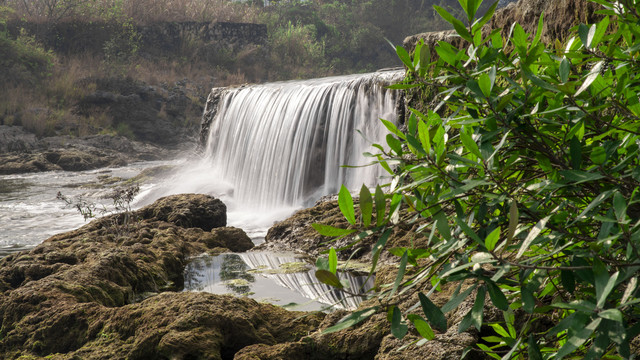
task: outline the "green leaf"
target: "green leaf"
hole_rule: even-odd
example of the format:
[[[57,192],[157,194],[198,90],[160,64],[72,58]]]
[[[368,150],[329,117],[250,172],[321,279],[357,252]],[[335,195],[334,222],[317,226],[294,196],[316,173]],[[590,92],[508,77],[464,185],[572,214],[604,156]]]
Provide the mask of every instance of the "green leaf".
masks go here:
[[[472,325],[473,325],[472,314],[472,310],[469,310],[467,313],[460,322],[458,326],[458,333],[461,333],[465,331]]]
[[[444,20],[452,24],[453,26],[453,22],[456,20],[455,17],[443,8],[439,6],[434,5],[433,7]]]
[[[492,281],[488,279],[485,279],[485,283],[487,287],[491,300],[494,306],[503,311],[507,311],[509,309],[509,305],[508,301],[506,297],[499,287]]]
[[[600,74],[600,72],[605,64],[604,60],[601,61],[595,64],[589,73],[583,81],[582,85],[581,86],[576,92],[574,96],[576,96],[576,97],[588,88],[595,80]]]
[[[486,247],[488,251],[493,251],[500,237],[501,229],[502,228],[498,227],[495,229],[486,237],[485,242],[485,247]]]
[[[516,255],[516,259],[520,258],[529,247],[535,239],[541,232],[545,227],[547,222],[551,216],[547,216],[539,221],[530,231],[528,235],[522,243]]]
[[[423,148],[427,154],[429,154],[431,150],[430,136],[428,127],[421,119],[418,123],[418,132],[419,138]]]
[[[534,312],[535,306],[535,298],[534,293],[529,284],[523,284],[521,287],[521,296],[522,300],[523,308],[526,312],[531,314]]]
[[[421,142],[411,135],[407,135],[407,142],[412,153],[418,156],[421,155],[427,155],[426,151],[423,148]]]
[[[329,270],[329,266],[328,259],[324,257],[318,257],[316,261],[316,265],[317,269],[321,270],[325,270],[327,271]]]
[[[465,25],[460,21],[456,19],[455,18],[453,22],[452,23],[455,30],[458,34],[461,37],[471,43],[473,43],[473,37]]]
[[[404,277],[408,260],[408,253],[409,252],[405,251],[401,259],[395,281],[394,282],[392,290],[390,294],[389,293],[389,298],[391,298],[396,292],[398,288]]]
[[[517,205],[517,201],[513,200],[511,203],[509,213],[509,223],[508,227],[507,240],[508,242],[512,240],[515,234],[519,220],[519,213]]]
[[[594,360],[601,359],[609,345],[610,341],[608,334],[604,332],[598,331],[597,335],[588,351],[585,356],[583,360]]]
[[[578,28],[578,33],[582,43],[586,48],[589,48],[590,41],[589,36],[590,30],[596,26],[594,25],[590,27],[584,24],[580,24]]]
[[[595,164],[598,165],[605,163],[606,159],[607,156],[606,151],[603,146],[599,146],[592,149],[590,156],[591,161]]]
[[[472,308],[471,313],[472,323],[477,330],[479,331],[482,325],[484,305],[486,293],[486,288],[482,285],[478,290],[476,297],[475,302]]]
[[[435,222],[436,227],[442,236],[447,240],[451,239],[451,231],[448,222],[448,220],[444,212],[445,211],[439,210],[433,217],[436,223]]]
[[[571,163],[572,167],[576,170],[579,170],[581,166],[582,160],[582,146],[580,140],[579,141],[577,137],[572,137],[570,143],[570,155]]]
[[[318,233],[324,236],[334,237],[341,236],[345,236],[356,232],[356,229],[344,229],[317,223],[312,224],[312,226]]]
[[[543,360],[543,358],[535,338],[534,338],[533,334],[529,334],[528,345],[528,351],[529,359],[532,360]]]
[[[474,284],[474,285],[470,287],[463,292],[459,294],[452,296],[452,297],[441,309],[443,313],[446,313],[458,307],[459,304],[468,297],[471,293],[477,286],[477,284]]]
[[[591,336],[600,323],[603,318],[597,318],[585,327],[579,327],[572,332],[569,332],[569,336],[565,344],[559,350],[555,356],[555,358],[559,360],[568,355],[572,353],[586,342]]]
[[[605,176],[599,173],[591,172],[576,170],[563,170],[558,173],[563,176],[566,180],[572,183],[579,184],[585,182],[600,180]]]
[[[475,15],[479,7],[482,2],[481,0],[466,0],[466,9],[465,9],[468,16],[468,21],[471,22],[475,17]]]
[[[440,308],[439,308],[428,299],[428,297],[422,293],[419,293],[419,298],[420,302],[423,312],[429,321],[432,326],[439,331],[444,333],[447,329],[447,322],[446,318]]]
[[[585,126],[584,121],[578,121],[570,130],[568,134],[567,133],[567,138],[570,139],[575,136],[578,140],[582,141],[585,131]]]
[[[439,46],[441,45],[437,46],[436,47],[436,51],[440,58],[442,59],[449,64],[455,67],[458,61],[457,59],[457,55],[450,47],[444,46]]]
[[[402,146],[402,142],[396,138],[396,137],[391,134],[387,134],[386,137],[387,144],[389,145],[390,149],[394,151],[400,157],[403,153]]]
[[[404,65],[412,71],[416,71],[413,63],[411,60],[410,56],[406,50],[401,46],[396,46],[396,52],[401,61],[405,64]]]
[[[331,247],[329,251],[328,261],[329,263],[329,271],[334,274],[336,274],[337,268],[337,254],[335,248]]]
[[[428,340],[432,340],[436,337],[431,327],[421,316],[415,314],[411,314],[406,316],[414,325],[419,334],[424,338]]]
[[[404,140],[406,139],[404,133],[401,132],[393,123],[389,121],[384,119],[380,119],[380,120],[387,129],[393,134]]]
[[[561,83],[566,83],[569,79],[570,72],[571,68],[571,64],[569,60],[565,57],[564,57],[561,62],[559,66],[559,75]]]
[[[623,321],[623,315],[621,311],[617,309],[609,309],[599,312],[598,315],[599,317],[610,320],[622,323]]]
[[[368,308],[354,312],[350,314],[342,319],[336,324],[328,328],[323,331],[324,334],[331,333],[345,329],[355,325],[365,320],[375,314],[379,310],[378,306]]]
[[[467,129],[463,127],[460,132],[460,134],[461,140],[466,149],[468,150],[476,156],[482,160],[482,156],[479,149],[477,144],[476,143],[473,139],[471,135],[467,133]]]
[[[408,326],[402,322],[402,315],[400,309],[396,306],[394,306],[392,311],[391,332],[394,337],[401,339],[405,336],[408,330]]]
[[[610,196],[613,192],[613,190],[608,190],[601,193],[591,201],[591,203],[576,217],[573,222],[568,225],[569,226],[570,226],[581,220],[588,212],[599,205]]]
[[[606,32],[610,23],[610,20],[608,16],[607,16],[597,24],[596,30],[592,38],[591,45],[592,47],[596,47],[599,44]]]
[[[339,207],[346,220],[351,224],[355,224],[355,213],[353,201],[352,197],[348,189],[342,184],[338,197]]]
[[[613,201],[613,206],[616,217],[618,221],[618,222],[622,222],[626,219],[627,205],[624,197],[620,192],[616,191],[614,194]]]
[[[330,286],[337,288],[343,288],[343,286],[336,274],[332,272],[325,270],[320,269],[315,272],[315,275],[318,280],[323,283]]]
[[[594,272],[596,283],[596,290],[597,304],[596,304],[598,308],[603,308],[605,302],[608,296],[615,286],[620,272],[616,272],[610,277],[608,276],[608,272],[606,272],[606,268],[603,269],[596,265],[594,268]],[[604,269],[604,273],[600,272]]]
[[[565,270],[561,270],[561,282],[565,290],[569,292],[569,293],[573,293],[575,289],[575,279],[572,271]]]
[[[489,75],[485,73],[479,76],[478,80],[478,84],[483,95],[488,98],[490,97],[492,88],[491,79]]]
[[[537,30],[531,46],[534,47],[539,43],[543,30],[543,21],[544,13],[541,13],[540,17],[539,18]]]
[[[495,1],[482,17],[473,24],[473,28],[474,30],[479,29],[483,26],[490,20],[494,13],[499,2],[500,1]]]
[[[369,227],[371,223],[373,208],[373,199],[371,193],[367,187],[363,184],[360,192],[359,199],[359,203],[361,214],[362,219],[364,227]]]
[[[384,224],[386,220],[385,218],[386,210],[386,201],[385,196],[380,186],[378,184],[376,187],[375,193],[376,219],[376,226],[380,226]]]

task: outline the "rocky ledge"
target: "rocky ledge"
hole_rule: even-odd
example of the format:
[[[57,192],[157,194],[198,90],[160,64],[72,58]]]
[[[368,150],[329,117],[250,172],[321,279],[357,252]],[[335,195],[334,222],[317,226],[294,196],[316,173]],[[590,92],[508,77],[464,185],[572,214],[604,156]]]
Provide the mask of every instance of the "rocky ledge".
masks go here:
[[[182,293],[184,268],[189,257],[205,252],[246,251],[254,245],[240,229],[226,228],[226,207],[220,200],[204,195],[176,195],[161,199],[153,204],[134,212],[113,215],[96,220],[77,230],[52,237],[30,251],[13,254],[0,261],[0,353],[4,359],[30,358],[70,359],[230,359],[237,351],[251,344],[273,344],[297,340],[318,326],[323,316],[318,314],[308,316],[248,299],[202,293]]]
[[[67,136],[59,136],[43,138],[38,138],[33,134],[24,131],[21,127],[0,125],[0,175],[60,170],[69,171],[77,171],[90,170],[105,167],[123,166],[131,162],[157,160],[170,158],[178,152],[169,150],[152,144],[148,144],[130,140],[124,137],[108,135],[96,135],[79,138]]]

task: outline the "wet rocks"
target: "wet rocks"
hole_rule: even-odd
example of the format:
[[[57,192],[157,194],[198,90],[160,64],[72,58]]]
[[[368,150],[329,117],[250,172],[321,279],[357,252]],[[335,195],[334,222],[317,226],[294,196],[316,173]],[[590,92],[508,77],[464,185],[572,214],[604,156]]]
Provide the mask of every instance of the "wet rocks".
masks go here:
[[[226,205],[218,199],[211,197],[194,194],[181,194],[160,198],[153,204],[140,209],[139,212],[144,219],[155,221],[165,221],[181,227],[192,227],[199,228],[205,231],[211,231],[211,229],[226,226]]]
[[[79,138],[68,136],[57,136],[37,139],[35,135],[26,132],[21,127],[0,125],[0,175],[24,173],[59,170],[70,171],[80,171],[108,167],[122,166],[134,161],[149,160],[156,160],[171,157],[171,152],[150,144],[143,144],[120,136],[96,135]]]
[[[186,358],[216,359],[229,358],[242,347],[255,343],[273,344],[286,341],[295,341],[319,325],[322,315],[313,315],[300,318],[300,314],[250,300],[202,293],[182,293],[184,267],[189,257],[221,246],[239,251],[249,247],[241,238],[241,229],[219,227],[226,223],[225,206],[218,200],[206,195],[172,195],[127,216],[118,214],[98,219],[77,230],[52,237],[30,251],[12,254],[0,260],[0,353],[7,359],[23,356],[38,358],[47,356],[88,359],[153,359]]]
[[[330,247],[341,248],[351,243],[356,234],[337,240],[333,238],[320,235],[311,225],[318,223],[346,229],[351,227],[340,211],[337,200],[327,196],[326,200],[319,200],[314,207],[300,210],[288,218],[273,225],[268,231],[264,243],[257,246],[256,250],[287,251],[295,251],[315,258],[326,252]],[[413,231],[420,225],[419,223],[410,225],[405,222],[401,222],[395,226],[387,243],[387,247],[418,246],[427,240],[424,236],[418,235]],[[347,250],[338,252],[338,257],[343,260],[349,259],[367,262],[371,260],[371,248],[377,242],[379,234],[373,234]],[[391,260],[395,258],[387,252],[383,252],[381,261]],[[359,214],[356,197],[356,219]]]

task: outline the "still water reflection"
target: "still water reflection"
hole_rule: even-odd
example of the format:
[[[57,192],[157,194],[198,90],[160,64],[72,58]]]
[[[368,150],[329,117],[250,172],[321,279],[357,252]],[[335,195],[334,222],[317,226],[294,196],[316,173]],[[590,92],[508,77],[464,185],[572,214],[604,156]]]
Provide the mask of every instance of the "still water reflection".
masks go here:
[[[352,296],[321,283],[314,277],[314,267],[293,254],[261,252],[250,252],[241,254],[224,254],[217,256],[204,255],[193,259],[185,269],[185,291],[203,291],[220,294],[233,294],[239,296],[248,296],[259,301],[263,301],[286,307],[292,310],[330,310],[336,308],[354,309],[363,299],[358,296]],[[373,279],[363,275],[356,275],[343,272],[338,276],[347,283],[352,292],[363,292],[373,287]]]

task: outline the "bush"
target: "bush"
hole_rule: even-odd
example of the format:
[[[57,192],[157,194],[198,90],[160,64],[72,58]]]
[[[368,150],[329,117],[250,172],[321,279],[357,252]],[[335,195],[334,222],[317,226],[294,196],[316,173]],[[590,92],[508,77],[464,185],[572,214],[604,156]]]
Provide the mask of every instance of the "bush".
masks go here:
[[[380,304],[354,313],[328,331],[340,330],[381,310],[388,311],[392,334],[401,339],[411,327],[427,340],[434,338],[433,328],[444,332],[448,325],[444,314],[456,308],[464,299],[475,296],[474,304],[459,325],[458,332],[486,326],[495,332],[476,347],[496,359],[527,358],[630,358],[630,341],[640,334],[640,290],[637,283],[640,266],[640,93],[638,52],[640,48],[640,5],[633,1],[593,0],[603,6],[603,20],[596,24],[577,26],[572,37],[548,46],[541,43],[542,17],[536,34],[528,34],[516,23],[505,40],[497,29],[485,36],[480,29],[489,21],[493,8],[484,17],[474,19],[481,0],[460,0],[467,17],[460,21],[442,8],[435,8],[469,45],[461,51],[442,41],[434,48],[440,58],[429,60],[430,49],[420,43],[411,57],[401,46],[396,51],[408,70],[406,80],[393,88],[435,93],[436,107],[424,113],[413,108],[404,128],[383,121],[389,132],[386,146],[376,145],[380,153],[373,155],[392,177],[385,196],[379,186],[373,196],[364,186],[360,195],[361,219],[356,219],[351,194],[343,188],[338,200],[347,220],[361,231],[353,241],[359,241],[372,233],[378,235],[374,259],[378,258],[394,225],[400,222],[414,223],[427,246],[388,249],[401,260],[396,280],[377,295]],[[391,296],[407,289],[419,290],[419,314],[398,307]],[[439,290],[446,283],[459,284],[448,303],[442,307],[435,306],[423,289]],[[486,324],[483,312],[486,297],[504,313],[504,322]],[[345,237],[357,231],[316,224],[321,234]],[[325,266],[318,274],[321,281],[341,287]],[[553,319],[554,327],[544,324]]]

